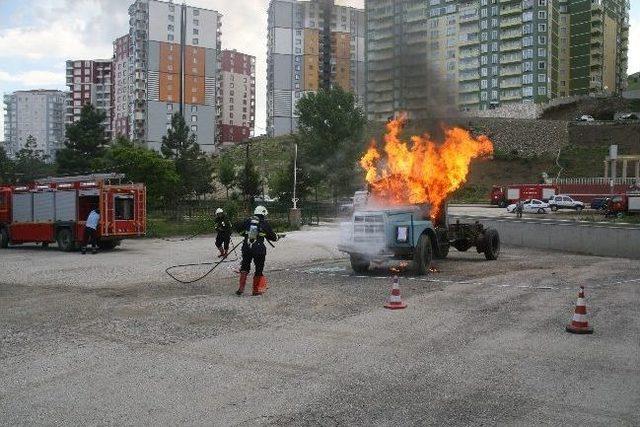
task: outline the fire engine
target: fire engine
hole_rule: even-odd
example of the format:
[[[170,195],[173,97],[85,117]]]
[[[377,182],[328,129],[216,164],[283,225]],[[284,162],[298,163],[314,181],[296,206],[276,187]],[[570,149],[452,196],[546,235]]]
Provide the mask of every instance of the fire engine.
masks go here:
[[[493,186],[490,197],[491,199],[491,204],[497,205],[500,207],[505,207],[520,200],[531,199],[537,199],[546,201],[551,197],[558,194],[558,188],[556,185],[548,184],[513,184],[506,186]]]
[[[29,185],[17,186],[0,186],[0,248],[6,248],[11,244],[40,243],[45,247],[55,242],[62,251],[74,251],[82,241],[85,220],[92,209],[99,208],[101,217],[98,232],[98,246],[103,249],[113,249],[124,239],[144,236],[146,231],[146,189],[143,184],[123,183],[124,175],[114,173],[42,179]]]

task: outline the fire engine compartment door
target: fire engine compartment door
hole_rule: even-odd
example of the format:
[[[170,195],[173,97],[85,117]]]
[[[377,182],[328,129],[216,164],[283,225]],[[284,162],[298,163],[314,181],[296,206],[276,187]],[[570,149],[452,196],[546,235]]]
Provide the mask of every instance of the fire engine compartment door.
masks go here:
[[[520,199],[520,189],[518,188],[508,188],[507,191],[507,200],[516,200]]]
[[[13,198],[12,209],[13,221],[18,223],[23,222],[33,222],[33,198],[32,193],[14,193]]]
[[[77,221],[77,203],[76,190],[57,190],[55,198],[56,221]]]
[[[54,201],[55,193],[51,191],[47,191],[43,192],[33,193],[33,211],[34,222],[53,222],[55,219],[55,214]]]
[[[628,209],[629,211],[640,212],[640,195],[629,195],[628,198]]]

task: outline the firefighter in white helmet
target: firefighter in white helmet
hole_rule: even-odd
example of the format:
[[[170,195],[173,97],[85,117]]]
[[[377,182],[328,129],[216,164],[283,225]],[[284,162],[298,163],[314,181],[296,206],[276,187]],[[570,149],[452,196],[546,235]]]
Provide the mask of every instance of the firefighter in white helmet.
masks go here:
[[[242,258],[240,270],[239,288],[236,292],[237,296],[243,294],[252,261],[255,269],[254,273],[252,295],[261,295],[267,290],[267,283],[266,278],[263,273],[266,255],[266,248],[264,240],[277,241],[278,237],[273,231],[266,219],[268,212],[264,206],[257,206],[254,211],[254,215],[244,221],[242,228],[240,231],[244,238],[242,249]]]
[[[217,208],[215,212],[214,226],[217,233],[216,237],[215,244],[219,251],[219,257],[227,257],[231,238],[231,232],[232,230],[231,223],[222,208]]]

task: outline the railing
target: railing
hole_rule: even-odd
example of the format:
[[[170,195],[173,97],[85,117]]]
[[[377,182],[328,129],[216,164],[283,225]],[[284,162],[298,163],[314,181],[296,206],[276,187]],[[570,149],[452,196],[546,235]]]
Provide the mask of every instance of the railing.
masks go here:
[[[559,178],[554,180],[554,184],[566,184],[603,185],[609,185],[613,179],[614,185],[632,185],[636,183],[636,178],[618,178],[596,177],[577,177],[575,178]]]

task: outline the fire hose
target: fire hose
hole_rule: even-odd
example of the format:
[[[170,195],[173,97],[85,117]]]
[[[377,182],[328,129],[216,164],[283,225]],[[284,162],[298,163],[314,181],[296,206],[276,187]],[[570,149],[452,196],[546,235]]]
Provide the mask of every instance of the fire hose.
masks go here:
[[[221,259],[216,262],[193,263],[174,265],[169,267],[164,271],[169,277],[182,284],[192,284],[205,278],[217,268],[220,264],[239,261],[238,260],[237,252],[234,259],[228,261],[227,258],[231,253],[235,253],[237,248],[245,241],[241,240],[236,244],[232,245],[232,247]],[[179,268],[202,266],[205,266],[210,264],[212,267],[200,277],[190,280],[182,280],[178,278],[169,271]],[[271,247],[275,248],[275,246],[267,239],[265,239]],[[287,234],[279,235],[279,237],[283,237]]]

